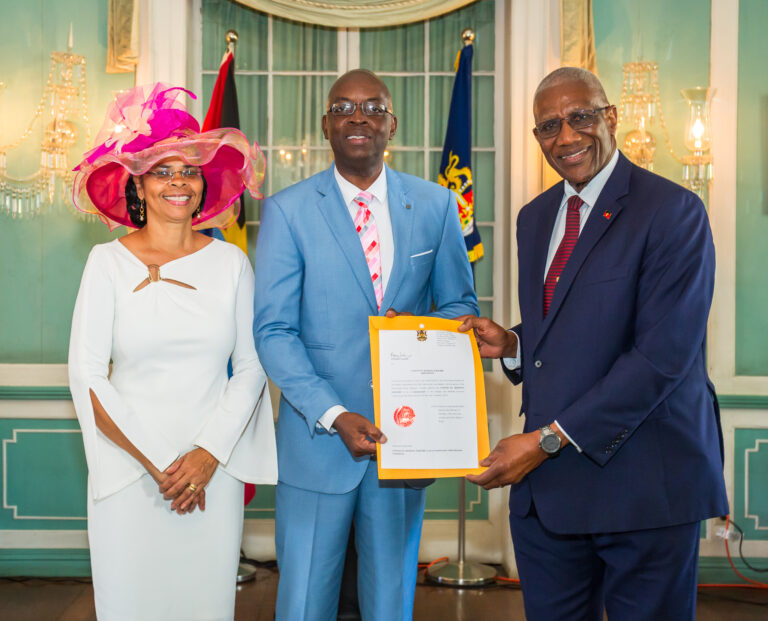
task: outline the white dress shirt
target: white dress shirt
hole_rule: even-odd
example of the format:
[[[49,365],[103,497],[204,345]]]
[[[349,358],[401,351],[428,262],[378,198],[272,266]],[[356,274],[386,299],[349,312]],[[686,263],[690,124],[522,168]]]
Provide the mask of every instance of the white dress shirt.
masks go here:
[[[383,166],[380,174],[366,191],[373,195],[369,208],[378,229],[382,275],[382,288],[385,293],[394,260],[394,244],[388,198],[386,172],[386,166]],[[334,176],[353,222],[359,208],[354,199],[362,190],[343,177],[334,166]],[[331,433],[336,433],[332,426],[338,415],[349,410],[339,403],[331,407],[318,419],[318,424]]]
[[[564,181],[564,193],[559,207],[550,241],[544,273],[545,279],[556,252],[565,234],[567,207],[567,201],[572,196],[577,195],[584,201],[579,211],[579,234],[582,230],[606,183],[618,162],[619,152],[616,147],[607,165],[598,172],[580,192],[576,191],[568,181]],[[503,358],[503,365],[510,370],[515,370],[521,367],[522,350],[518,340],[518,347],[517,358]],[[555,420],[559,428],[580,453],[582,449],[574,442],[563,427]]]

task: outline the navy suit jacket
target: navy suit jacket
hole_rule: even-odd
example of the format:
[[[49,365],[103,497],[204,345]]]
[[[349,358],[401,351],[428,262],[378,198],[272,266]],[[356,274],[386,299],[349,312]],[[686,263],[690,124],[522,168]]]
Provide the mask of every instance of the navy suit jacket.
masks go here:
[[[705,335],[714,282],[714,249],[707,214],[699,198],[684,188],[636,166],[622,155],[592,210],[558,282],[546,319],[542,311],[545,264],[556,215],[564,193],[562,181],[523,207],[518,217],[519,295],[522,323],[515,328],[522,346],[522,369],[508,374],[514,383],[523,381],[522,413],[526,415],[525,432],[558,421],[584,453],[569,445],[511,489],[510,509],[522,516],[529,510],[531,498],[543,525],[557,533],[619,532],[682,524],[728,513],[722,466],[722,437],[716,396],[705,367]]]

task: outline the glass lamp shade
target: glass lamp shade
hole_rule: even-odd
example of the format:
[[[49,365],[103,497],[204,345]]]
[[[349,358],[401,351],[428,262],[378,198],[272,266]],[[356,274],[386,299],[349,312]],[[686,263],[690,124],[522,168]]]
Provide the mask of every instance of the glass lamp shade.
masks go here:
[[[685,130],[685,145],[693,154],[700,154],[708,151],[711,147],[712,134],[710,108],[711,100],[717,90],[711,88],[695,87],[694,88],[682,89],[681,93],[688,105],[688,115]]]

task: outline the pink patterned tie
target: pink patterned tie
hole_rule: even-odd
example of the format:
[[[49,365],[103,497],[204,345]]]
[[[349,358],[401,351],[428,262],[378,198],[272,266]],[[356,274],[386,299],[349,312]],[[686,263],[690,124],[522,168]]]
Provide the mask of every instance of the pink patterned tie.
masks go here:
[[[380,309],[383,297],[382,274],[378,230],[373,216],[368,206],[374,197],[370,192],[362,191],[353,199],[359,208],[354,220],[354,224],[361,241],[374,289],[378,309]]]

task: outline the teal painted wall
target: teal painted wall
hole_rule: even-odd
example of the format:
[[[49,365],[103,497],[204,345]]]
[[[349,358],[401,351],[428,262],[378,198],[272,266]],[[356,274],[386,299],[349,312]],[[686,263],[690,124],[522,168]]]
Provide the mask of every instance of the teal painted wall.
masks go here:
[[[76,216],[70,201],[59,198],[53,208],[34,218],[18,220],[0,213],[0,363],[62,363],[66,361],[71,315],[85,258],[92,245],[113,237],[102,224]],[[0,80],[7,85],[0,97],[0,145],[15,141],[29,124],[45,87],[52,51],[66,51],[70,21],[74,27],[74,53],[85,54],[91,136],[96,136],[112,92],[133,86],[133,74],[106,75],[107,3],[101,0],[39,0],[30,2],[4,2],[0,24]],[[25,148],[8,152],[8,171],[20,177],[35,172],[39,165],[39,146],[42,134],[39,121]],[[71,166],[75,165],[89,145],[85,144],[85,126],[78,125],[78,143],[70,150]]]
[[[598,73],[610,102],[618,106],[622,89],[622,67],[625,62],[654,61],[658,63],[658,84],[662,111],[674,150],[679,157],[687,152],[682,142],[687,108],[679,89],[709,84],[710,30],[710,4],[701,0],[676,0],[672,2],[660,0],[641,2],[634,0],[593,0],[595,42]],[[670,154],[665,145],[664,137],[658,116],[655,125],[649,128],[656,140],[655,172],[680,183],[681,166]],[[629,122],[619,129],[617,138],[620,147],[628,130],[632,128]]]
[[[765,60],[768,55],[768,40],[765,35],[765,27],[768,22],[768,3],[763,0],[739,0],[739,54],[737,152],[736,261],[736,373],[740,375],[768,376],[768,334],[766,330],[768,302],[768,253],[766,247],[768,232],[768,77],[765,67]]]
[[[735,208],[737,213],[736,266],[736,375],[768,376],[768,333],[765,329],[765,310],[768,306],[768,272],[764,268],[767,258],[765,241],[768,237],[768,92],[768,75],[765,71],[764,62],[768,49],[764,26],[768,21],[768,4],[763,0],[739,0],[738,130],[737,203],[721,208]],[[598,71],[610,101],[618,105],[621,94],[623,63],[651,59],[659,64],[659,92],[664,116],[674,150],[679,156],[686,153],[682,140],[686,110],[680,88],[709,85],[709,62],[710,18],[709,3],[699,0],[657,1],[640,3],[633,0],[593,0],[596,48]],[[665,146],[663,133],[658,120],[651,130],[657,140],[655,171],[675,181],[680,182],[680,164],[674,160]],[[619,145],[622,141],[628,126],[619,129]]]
[[[0,511],[0,530],[80,530],[86,528],[86,487],[87,473],[80,429],[76,420],[37,420],[1,419],[0,424],[0,440],[2,465],[0,469],[3,502]]]

